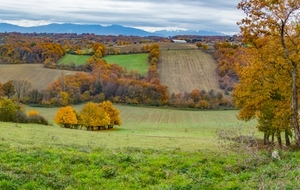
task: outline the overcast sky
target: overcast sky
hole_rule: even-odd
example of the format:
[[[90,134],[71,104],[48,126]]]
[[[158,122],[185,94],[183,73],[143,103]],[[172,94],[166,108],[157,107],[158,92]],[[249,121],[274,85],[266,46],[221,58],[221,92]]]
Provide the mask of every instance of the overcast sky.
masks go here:
[[[0,0],[0,22],[10,23],[25,26],[42,25],[52,23],[71,23],[94,24],[108,25],[115,24],[144,29],[148,31],[153,31],[163,29],[180,29],[203,30],[215,31],[230,34],[238,33],[240,28],[235,24],[245,16],[241,10],[237,10],[236,6],[242,0],[135,0],[68,0]]]

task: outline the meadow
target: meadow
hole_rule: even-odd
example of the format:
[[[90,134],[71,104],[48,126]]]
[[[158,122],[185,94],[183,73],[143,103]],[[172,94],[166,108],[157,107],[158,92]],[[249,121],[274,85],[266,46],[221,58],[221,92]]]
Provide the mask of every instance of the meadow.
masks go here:
[[[219,145],[215,142],[216,130],[225,128],[229,129],[233,129],[238,127],[242,127],[246,130],[255,131],[255,122],[249,122],[245,123],[236,119],[237,110],[223,111],[192,111],[174,110],[158,108],[151,108],[116,105],[115,107],[120,110],[120,114],[122,121],[122,126],[115,126],[115,129],[111,131],[103,131],[95,132],[94,137],[102,147],[112,148],[123,147],[148,148],[155,148],[167,150],[171,150],[180,149],[186,151],[197,151],[205,149],[217,149]],[[26,107],[27,112],[32,109],[37,110],[40,114],[48,119],[52,122],[58,108],[46,108]],[[79,144],[89,138],[86,136],[81,137],[83,138],[70,139],[73,144],[76,141]],[[78,111],[80,111],[83,105],[75,105],[74,108]],[[88,135],[91,133],[81,132],[78,132]],[[62,140],[67,138],[60,137],[61,141]],[[115,143],[106,143],[111,141]],[[41,133],[39,136],[43,136]]]
[[[67,54],[61,58],[58,62],[60,64],[62,64],[69,65],[73,63],[77,66],[84,65],[87,60],[92,56],[88,55],[79,55]]]
[[[106,130],[95,132],[61,128],[55,125],[46,126],[31,124],[0,123],[1,132],[0,137],[0,189],[285,189],[283,188],[294,189],[300,188],[299,180],[300,176],[300,153],[285,152],[281,153],[282,160],[272,160],[269,154],[263,152],[257,157],[243,155],[244,149],[236,153],[234,149],[222,148],[218,143],[215,132],[218,129],[233,129],[238,126],[250,131],[254,131],[256,122],[244,123],[236,119],[236,111],[194,111],[172,110],[157,108],[134,107],[115,105],[121,111],[122,125],[111,130]],[[57,108],[38,108],[26,107],[27,111],[34,109],[54,123],[52,119],[56,112]],[[75,108],[80,110],[82,106],[78,104]]]
[[[108,64],[117,64],[127,69],[128,73],[129,72],[132,70],[137,71],[141,74],[146,76],[149,66],[147,59],[148,55],[147,53],[143,53],[141,54],[134,54],[116,55],[108,55],[103,57],[102,59],[106,60]]]

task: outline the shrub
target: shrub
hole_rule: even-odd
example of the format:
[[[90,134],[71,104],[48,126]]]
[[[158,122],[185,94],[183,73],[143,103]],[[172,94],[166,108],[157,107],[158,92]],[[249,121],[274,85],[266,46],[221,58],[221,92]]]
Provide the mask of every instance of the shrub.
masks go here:
[[[28,112],[28,116],[35,115],[39,115],[37,111],[35,110],[31,110]]]
[[[16,103],[11,100],[6,98],[2,98],[1,100],[0,98],[0,121],[7,122],[15,122],[16,118],[17,111],[22,109],[21,108],[17,103]]]
[[[45,125],[49,125],[48,121],[42,116],[40,115],[32,115],[27,117],[29,118],[27,119],[28,123],[33,123]]]
[[[27,116],[23,111],[19,110],[16,112],[15,122],[20,123],[27,123],[28,121],[28,117]]]

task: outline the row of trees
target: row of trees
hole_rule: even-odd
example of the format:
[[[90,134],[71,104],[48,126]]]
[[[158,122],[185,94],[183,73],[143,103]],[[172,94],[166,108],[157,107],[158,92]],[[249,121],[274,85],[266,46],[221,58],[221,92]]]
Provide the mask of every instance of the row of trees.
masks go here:
[[[32,82],[28,79],[21,79],[17,80],[10,80],[3,84],[0,81],[0,97],[7,96],[5,97],[10,98],[14,96],[15,95],[18,100],[21,100],[26,98],[27,94],[31,89],[32,85]]]
[[[209,90],[211,91],[207,92],[204,90],[193,89],[195,90],[191,91],[193,92],[187,93],[188,92],[175,94],[173,93],[170,95],[168,105],[178,108],[187,108],[208,109],[217,109],[221,107],[221,106],[226,107],[233,107],[233,102],[229,100],[226,97],[225,98],[221,92],[216,92],[213,90]]]
[[[15,44],[10,44],[0,45],[0,62],[3,64],[10,64],[31,63],[43,63],[47,61],[57,62],[64,54],[65,56],[65,50],[59,44],[55,43],[42,43],[38,44],[34,43],[28,44],[30,43],[19,43]]]
[[[75,128],[84,127],[88,130],[92,130],[107,129],[113,128],[114,124],[115,125],[121,126],[121,119],[119,115],[119,110],[113,107],[112,103],[109,101],[105,101],[99,104],[89,102],[84,106],[80,112],[76,112],[76,110],[70,106],[63,107],[58,110],[54,119],[56,123],[63,127],[68,128]]]

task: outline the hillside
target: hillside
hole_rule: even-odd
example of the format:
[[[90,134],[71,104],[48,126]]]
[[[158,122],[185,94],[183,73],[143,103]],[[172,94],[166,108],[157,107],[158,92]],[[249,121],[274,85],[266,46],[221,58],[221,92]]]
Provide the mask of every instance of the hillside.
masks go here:
[[[28,64],[8,65],[4,65],[0,64],[0,83],[4,83],[10,80],[14,80],[23,79],[27,78],[32,81],[33,86],[32,87],[33,89],[37,89],[41,90],[46,88],[49,84],[55,80],[60,76],[61,76],[62,72],[61,70],[51,69],[44,68],[42,64]],[[64,71],[64,75],[72,74],[76,73],[76,71]]]
[[[162,83],[167,85],[170,93],[179,93],[190,92],[194,89],[209,91],[212,89],[216,91],[221,91],[218,83],[216,71],[216,63],[212,56],[199,50],[191,50],[177,50],[161,51],[160,59],[160,63],[158,65],[159,76]]]

